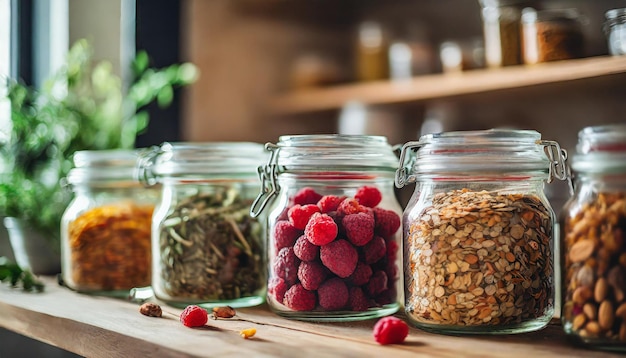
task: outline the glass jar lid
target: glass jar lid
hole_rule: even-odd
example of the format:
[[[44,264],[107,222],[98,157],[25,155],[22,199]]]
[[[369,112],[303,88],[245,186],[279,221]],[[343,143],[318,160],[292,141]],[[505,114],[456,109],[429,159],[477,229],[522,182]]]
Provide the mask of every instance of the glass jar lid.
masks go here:
[[[577,172],[596,173],[620,173],[626,171],[626,124],[614,124],[609,125],[586,127],[578,133],[577,153],[572,157],[572,169]]]
[[[269,144],[267,148],[275,153],[275,160],[280,172],[307,170],[321,171],[340,168],[396,170],[397,158],[394,153],[386,138],[382,136],[352,135],[334,135],[293,135],[281,136],[276,145]]]
[[[448,132],[424,135],[418,141],[406,143],[402,149],[399,168],[396,174],[396,186],[401,187],[420,178],[481,176],[490,177],[506,175],[517,176],[534,176],[552,181],[554,177],[563,180],[567,178],[566,153],[557,142],[542,140],[539,132],[527,130],[491,129],[489,130]]]
[[[608,28],[605,28],[606,31],[607,29],[614,25],[626,23],[626,8],[617,8],[615,9],[608,10],[605,14],[605,18],[606,18],[605,24]]]
[[[204,179],[208,176],[256,175],[257,167],[265,161],[266,155],[263,145],[250,142],[229,142],[195,143],[188,142],[174,143],[167,142],[143,154],[139,166],[138,176],[144,183],[151,185],[165,178],[180,178],[200,180]]]
[[[316,173],[319,177],[328,173],[330,178],[335,178],[336,172],[393,172],[397,165],[397,159],[393,149],[384,136],[351,135],[325,134],[323,135],[288,135],[279,137],[277,144],[267,143],[266,148],[271,153],[267,164],[258,168],[258,173],[261,180],[261,191],[251,208],[251,216],[256,217],[277,194],[281,190],[277,179],[280,174],[288,175],[292,173]]]
[[[118,181],[134,181],[135,168],[139,157],[140,149],[133,150],[117,149],[111,150],[100,150],[78,151],[73,155],[74,168],[69,171],[67,178],[67,184],[74,185],[84,183],[92,183]]]

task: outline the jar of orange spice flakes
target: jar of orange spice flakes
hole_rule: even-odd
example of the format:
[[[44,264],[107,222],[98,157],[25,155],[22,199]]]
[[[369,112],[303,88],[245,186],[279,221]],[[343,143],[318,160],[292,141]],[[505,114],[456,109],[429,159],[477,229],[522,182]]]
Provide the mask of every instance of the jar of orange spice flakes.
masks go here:
[[[75,168],[70,171],[66,181],[76,195],[63,215],[61,226],[62,250],[62,278],[65,285],[80,292],[126,297],[131,287],[150,286],[151,276],[151,223],[154,206],[158,198],[158,189],[146,188],[133,178],[139,150],[106,150],[104,151],[81,151],[76,153],[74,157]]]

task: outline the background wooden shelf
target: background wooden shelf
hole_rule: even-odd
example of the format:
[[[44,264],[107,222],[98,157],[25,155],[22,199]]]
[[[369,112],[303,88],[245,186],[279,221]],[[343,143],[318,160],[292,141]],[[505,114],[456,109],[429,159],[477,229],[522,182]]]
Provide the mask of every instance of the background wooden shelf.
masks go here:
[[[269,104],[271,111],[275,114],[295,114],[341,108],[347,101],[357,101],[367,104],[386,104],[412,102],[515,88],[562,82],[626,73],[626,56],[616,57],[602,56],[589,58],[554,62],[528,66],[515,66],[496,69],[485,69],[469,71],[456,74],[436,74],[417,77],[403,81],[380,81],[342,85],[324,88],[302,90],[277,96]]]
[[[558,322],[538,332],[505,336],[477,336],[459,337],[431,334],[412,328],[406,342],[400,345],[379,346],[372,338],[372,329],[376,320],[339,323],[316,323],[287,320],[272,313],[265,305],[237,310],[237,317],[229,320],[209,320],[207,326],[195,329],[184,327],[178,319],[181,310],[163,305],[164,317],[159,319],[140,315],[138,304],[117,299],[79,294],[57,285],[54,278],[45,278],[46,291],[40,294],[29,294],[2,284],[0,288],[0,326],[10,330],[84,356],[95,357],[225,357],[230,356],[273,357],[277,356],[292,357],[417,357],[530,357],[618,357],[619,355],[578,348],[569,344]],[[239,330],[255,327],[258,331],[254,338],[245,340],[238,335]]]

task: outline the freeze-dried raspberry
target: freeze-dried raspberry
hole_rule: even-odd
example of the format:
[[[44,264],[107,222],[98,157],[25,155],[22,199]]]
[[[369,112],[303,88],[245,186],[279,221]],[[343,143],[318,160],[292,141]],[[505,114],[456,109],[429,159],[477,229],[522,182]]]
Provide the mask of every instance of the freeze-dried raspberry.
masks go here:
[[[387,251],[386,244],[385,240],[381,237],[375,236],[371,241],[366,244],[363,248],[364,259],[365,263],[370,264],[374,263],[385,257]]]
[[[182,312],[180,316],[180,320],[182,324],[188,327],[199,327],[203,326],[207,323],[208,319],[208,314],[206,310],[196,305],[188,305]]]
[[[362,262],[358,262],[357,266],[353,273],[349,277],[350,282],[355,286],[360,286],[368,283],[373,273],[373,272],[370,266]]]
[[[318,202],[317,205],[320,209],[322,213],[326,213],[337,210],[339,206],[346,198],[345,196],[337,197],[339,196],[329,195],[325,195],[327,196],[323,196]]]
[[[283,304],[289,308],[296,311],[306,311],[314,309],[317,301],[315,292],[307,290],[300,284],[295,284],[287,290],[284,297]]]
[[[378,295],[387,289],[388,279],[387,274],[383,271],[376,271],[372,276],[368,284],[367,285],[367,289],[370,295],[374,296]]]
[[[308,262],[305,261],[300,263],[298,270],[298,277],[303,287],[308,290],[317,290],[321,283],[325,280],[327,273],[326,268],[320,263],[316,261]]]
[[[310,242],[316,245],[320,246],[328,244],[336,238],[338,231],[337,225],[331,217],[325,214],[317,213],[313,214],[305,228],[304,234]]]
[[[409,333],[409,326],[402,320],[393,316],[389,316],[381,319],[374,325],[373,332],[374,338],[376,342],[382,345],[393,344],[398,344],[404,342]]]
[[[297,192],[293,198],[294,204],[304,205],[309,204],[316,204],[322,197],[322,195],[317,193],[313,188],[308,187],[304,187]]]
[[[389,261],[394,261],[396,260],[399,246],[395,241],[391,240],[387,241],[386,242],[387,252],[387,256]]]
[[[396,291],[395,288],[393,289],[387,289],[385,290],[377,296],[375,298],[375,302],[380,305],[386,305],[395,302],[396,295]]]
[[[337,209],[338,213],[343,216],[351,214],[355,214],[361,212],[367,212],[369,208],[359,204],[359,202],[355,199],[348,198],[348,199],[343,200]]]
[[[301,235],[303,231],[296,228],[288,221],[277,221],[274,227],[274,244],[276,251],[278,251],[283,248],[293,246],[296,239]]]
[[[394,280],[398,278],[398,268],[394,261],[388,261],[386,267],[385,266],[385,271],[387,275],[389,283],[393,282]]]
[[[297,278],[297,274],[298,268],[300,261],[295,254],[292,247],[285,247],[280,250],[273,263],[273,268],[274,274],[278,277],[283,278],[288,285],[292,285],[296,282]]]
[[[314,213],[320,212],[319,206],[311,204],[303,205],[297,204],[290,208],[288,212],[289,221],[296,229],[304,230],[309,220]]]
[[[320,306],[326,310],[339,310],[345,307],[349,298],[349,293],[346,284],[339,278],[331,278],[320,285],[317,291],[318,295],[318,299]]]
[[[381,208],[373,208],[373,212],[375,220],[375,229],[378,234],[386,239],[396,233],[399,228],[401,224],[400,218],[394,211],[388,210]]]
[[[268,291],[269,295],[275,298],[278,302],[282,303],[284,298],[285,292],[287,291],[288,287],[283,278],[277,277],[272,277],[268,283]]]
[[[303,235],[297,239],[294,245],[294,252],[297,257],[304,261],[313,261],[319,257],[319,247],[313,244]]]
[[[374,220],[372,216],[366,213],[359,213],[347,215],[343,218],[342,223],[346,233],[346,235],[350,242],[357,246],[362,246],[368,243],[374,236]]]
[[[356,267],[358,259],[358,253],[355,247],[347,241],[343,239],[338,239],[320,248],[320,257],[323,264],[332,272],[341,278],[345,278],[351,275],[354,271]]]
[[[378,188],[370,186],[363,186],[358,189],[354,197],[360,204],[368,207],[372,208],[379,204],[382,199],[382,195]]]
[[[363,291],[360,287],[351,287],[349,290],[349,303],[348,301],[349,306],[352,311],[363,311],[367,310],[370,306],[369,300]]]

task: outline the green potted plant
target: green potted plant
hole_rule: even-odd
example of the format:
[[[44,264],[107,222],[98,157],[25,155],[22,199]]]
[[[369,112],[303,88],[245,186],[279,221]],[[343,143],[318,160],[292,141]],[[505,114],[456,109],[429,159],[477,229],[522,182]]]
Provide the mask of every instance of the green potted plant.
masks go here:
[[[72,45],[65,64],[39,91],[11,80],[6,83],[6,96],[11,104],[11,128],[9,134],[0,144],[0,215],[5,216],[5,221],[17,263],[37,273],[46,274],[59,272],[59,235],[60,219],[71,198],[70,193],[62,187],[62,181],[72,167],[72,156],[77,150],[132,149],[137,136],[147,127],[149,118],[145,106],[155,101],[162,107],[168,106],[172,101],[175,88],[192,83],[197,76],[197,69],[190,63],[177,64],[161,69],[150,68],[146,52],[139,52],[132,64],[133,79],[125,94],[121,79],[113,73],[111,64],[105,61],[93,64],[91,45],[85,40],[81,40]],[[43,249],[52,261],[46,263],[44,258],[33,259],[29,255],[30,249]],[[30,231],[29,235],[39,234],[42,238],[24,240],[18,235],[25,230]]]

